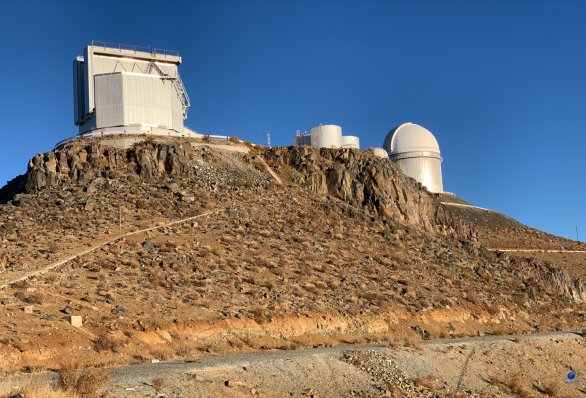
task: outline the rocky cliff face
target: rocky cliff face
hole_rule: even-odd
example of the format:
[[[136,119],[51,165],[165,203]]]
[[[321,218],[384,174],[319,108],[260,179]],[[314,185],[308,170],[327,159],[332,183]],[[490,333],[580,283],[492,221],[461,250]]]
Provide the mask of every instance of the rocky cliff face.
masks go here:
[[[388,160],[375,157],[366,152],[346,149],[318,149],[306,147],[282,147],[266,150],[263,155],[277,173],[286,175],[295,183],[306,187],[317,194],[330,196],[372,214],[415,226],[426,231],[450,231],[465,239],[474,239],[474,229],[446,212],[436,195],[430,193],[420,184],[404,175]],[[142,142],[127,150],[100,145],[99,141],[79,141],[63,149],[37,155],[30,160],[26,174],[16,178],[0,191],[0,202],[5,202],[18,193],[29,193],[67,183],[84,184],[99,178],[115,177],[121,174],[130,174],[145,179],[165,177],[193,179],[198,173],[198,165],[214,155],[202,147],[194,148],[188,141],[174,140],[169,142]],[[234,182],[242,177],[241,170],[235,168],[225,175]],[[261,170],[264,166],[255,163],[255,157],[242,155],[246,161]],[[208,185],[220,182],[208,181]],[[218,161],[218,168],[224,163]]]
[[[0,203],[4,203],[20,193],[30,193],[67,184],[85,184],[99,178],[115,178],[125,174],[139,177],[144,180],[156,178],[165,178],[189,180],[200,180],[210,187],[217,186],[227,182],[234,184],[243,177],[251,177],[240,167],[231,167],[225,159],[219,159],[217,152],[210,151],[203,147],[193,147],[189,141],[177,139],[170,141],[147,141],[140,143],[129,149],[120,149],[100,144],[99,140],[74,142],[63,149],[36,155],[29,162],[27,172],[9,182],[0,192]],[[261,169],[262,165],[256,164],[253,158],[240,154],[251,167]],[[215,168],[218,173],[213,173],[214,181],[203,170]],[[253,176],[258,182],[270,179]]]
[[[376,157],[367,152],[349,149],[319,149],[308,147],[281,147],[268,150],[263,154],[271,166],[279,173],[288,175],[292,181],[307,187],[314,193],[331,196],[356,207],[363,208],[373,214],[407,223],[429,231],[452,230],[465,239],[474,239],[474,228],[449,215],[441,204],[437,196],[427,191],[420,183],[406,176],[388,160]]]

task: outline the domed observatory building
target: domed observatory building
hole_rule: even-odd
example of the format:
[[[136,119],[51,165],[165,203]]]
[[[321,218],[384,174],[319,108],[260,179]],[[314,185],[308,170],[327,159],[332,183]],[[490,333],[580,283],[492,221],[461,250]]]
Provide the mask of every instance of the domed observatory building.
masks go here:
[[[437,140],[431,132],[423,127],[412,123],[404,123],[392,129],[387,135],[384,142],[384,149],[388,152],[390,160],[397,164],[404,174],[415,179],[427,188],[430,192],[439,193],[443,193],[443,188],[441,166],[442,158]]]

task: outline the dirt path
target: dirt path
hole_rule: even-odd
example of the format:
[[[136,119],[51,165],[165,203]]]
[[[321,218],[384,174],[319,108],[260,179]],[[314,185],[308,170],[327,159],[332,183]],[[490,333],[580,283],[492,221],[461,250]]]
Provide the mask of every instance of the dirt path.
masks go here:
[[[30,272],[6,282],[0,286],[0,290],[4,289],[15,283],[40,275],[44,274],[73,260],[95,251],[103,247],[118,241],[126,237],[144,233],[155,230],[169,227],[174,225],[191,221],[200,218],[225,211],[228,207],[223,208],[207,212],[197,215],[177,220],[164,224],[125,233],[103,241],[87,249],[75,253],[69,256],[46,265],[37,270]]]
[[[532,253],[586,253],[586,250],[575,250],[555,249],[527,249],[519,248],[513,249],[507,248],[509,249],[501,248],[488,248],[486,249],[492,251],[505,252],[509,252]]]
[[[584,375],[582,355],[585,349],[584,339],[580,334],[571,332],[554,332],[523,335],[493,336],[425,341],[417,347],[390,348],[382,345],[349,345],[298,350],[242,353],[200,358],[191,362],[166,362],[124,366],[110,369],[110,379],[103,389],[117,397],[155,397],[159,392],[176,397],[248,396],[255,391],[262,396],[301,396],[311,390],[316,396],[352,396],[358,391],[370,394],[377,393],[374,382],[385,376],[383,370],[388,360],[399,373],[406,375],[405,383],[413,388],[417,384],[412,381],[432,377],[442,391],[492,391],[490,396],[508,396],[495,379],[506,383],[509,370],[507,365],[515,367],[525,364],[528,368],[521,368],[528,380],[549,380],[548,368],[553,372],[552,380],[562,379],[570,367]],[[0,387],[21,386],[30,383],[56,383],[57,375],[53,373],[17,376],[0,380]],[[365,362],[370,358],[384,358],[383,363],[374,361],[362,370],[361,364],[350,364],[340,359],[346,351]],[[581,396],[584,384],[564,386],[563,397]],[[536,374],[529,374],[533,368],[539,370]]]

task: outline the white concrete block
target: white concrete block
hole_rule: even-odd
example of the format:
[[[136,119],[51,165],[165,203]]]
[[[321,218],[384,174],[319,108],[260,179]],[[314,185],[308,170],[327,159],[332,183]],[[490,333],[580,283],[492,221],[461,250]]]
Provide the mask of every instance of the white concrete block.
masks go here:
[[[70,322],[72,326],[77,327],[82,327],[83,323],[82,318],[81,316],[77,316],[71,315],[70,318]]]

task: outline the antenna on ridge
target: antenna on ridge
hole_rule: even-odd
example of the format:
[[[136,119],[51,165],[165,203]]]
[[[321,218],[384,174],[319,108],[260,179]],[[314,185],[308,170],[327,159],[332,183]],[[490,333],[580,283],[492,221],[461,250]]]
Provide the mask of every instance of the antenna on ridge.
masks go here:
[[[271,136],[270,131],[267,131],[267,145],[270,149],[271,147]]]

